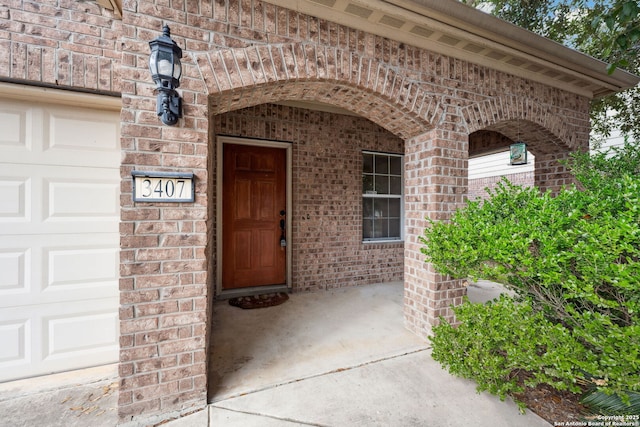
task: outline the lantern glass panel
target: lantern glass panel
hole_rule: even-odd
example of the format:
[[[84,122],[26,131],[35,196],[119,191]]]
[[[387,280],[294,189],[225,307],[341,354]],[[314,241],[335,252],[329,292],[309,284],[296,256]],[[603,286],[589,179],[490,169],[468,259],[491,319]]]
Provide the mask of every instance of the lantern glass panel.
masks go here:
[[[182,70],[181,63],[178,57],[176,55],[174,58],[175,63],[174,64],[173,75],[174,79],[179,80],[181,76]]]
[[[152,50],[152,52],[149,58],[149,69],[152,75],[156,75],[157,73],[157,61],[158,51],[156,51]]]
[[[173,73],[172,54],[169,52],[159,51],[157,57],[157,74],[158,74],[164,77],[169,78],[173,77]]]

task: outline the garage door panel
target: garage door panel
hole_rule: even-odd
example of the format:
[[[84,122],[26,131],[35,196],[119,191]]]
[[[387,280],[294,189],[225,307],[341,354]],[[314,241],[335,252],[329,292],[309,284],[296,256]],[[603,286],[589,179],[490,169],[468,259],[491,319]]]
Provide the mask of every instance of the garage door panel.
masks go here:
[[[8,366],[27,365],[30,363],[31,355],[31,345],[30,320],[26,318],[3,322],[0,322],[0,340],[3,344],[0,347],[0,366],[10,367]]]
[[[47,179],[45,184],[48,189],[47,198],[44,202],[47,207],[46,220],[75,220],[102,217],[112,218],[118,216],[118,211],[116,203],[119,197],[118,180],[110,179],[99,180],[95,179],[82,180],[82,182],[58,179],[59,180]]]
[[[44,317],[43,322],[43,329],[48,336],[43,341],[44,357],[45,361],[49,360],[73,357],[81,357],[85,354],[99,352],[107,348],[112,348],[117,345],[118,339],[117,333],[118,315],[111,310],[100,312],[96,310],[91,312],[72,313],[61,315]]]
[[[111,168],[120,162],[119,142],[120,122],[114,119],[117,114],[77,107],[62,107],[43,103],[35,105],[25,102],[0,100],[0,120],[3,125],[3,131],[0,140],[0,149],[3,153],[2,161],[13,164],[38,165],[68,165],[83,166],[87,165],[87,155],[92,155],[91,166]],[[4,126],[9,130],[4,136]]]
[[[80,291],[89,288],[107,287],[111,290],[112,284],[118,280],[119,258],[119,252],[113,247],[81,247],[69,248],[46,249],[48,269],[46,292]]]
[[[31,194],[30,188],[31,178],[20,176],[6,176],[0,176],[0,221],[20,222],[24,222],[28,220],[27,214],[30,210],[30,206],[27,204],[30,200]],[[7,165],[2,165],[3,169],[7,169]]]
[[[0,382],[72,369],[76,369],[110,363],[117,361],[118,339],[118,314],[112,308],[117,305],[117,297],[65,303],[43,304],[3,310],[6,315],[19,320],[5,321],[0,320],[0,336],[4,347],[0,352],[4,359],[0,359]]]
[[[6,235],[43,234],[71,232],[99,232],[117,233],[119,216],[119,192],[120,182],[119,171],[115,169],[78,167],[44,166],[33,166],[26,167],[22,165],[4,164],[0,160],[0,195],[6,195],[5,199],[0,199],[0,234]],[[25,171],[30,175],[25,177]]]
[[[3,272],[0,276],[0,300],[6,300],[11,295],[22,294],[26,294],[30,292],[30,271],[32,270],[31,257],[31,252],[30,248],[5,248],[4,250],[0,249],[0,272]]]
[[[0,100],[0,121],[3,125],[2,133],[0,133],[0,146],[3,151],[25,152],[29,150],[30,146],[28,143],[27,133],[32,130],[32,125],[33,121],[31,117],[33,110],[28,104],[20,103],[13,103]]]
[[[10,307],[16,307],[34,303],[38,303],[38,295],[41,291],[42,276],[41,261],[41,249],[32,243],[36,238],[24,238],[20,242],[0,236],[0,265],[4,274],[0,274],[0,310]],[[9,319],[0,312],[0,322]]]
[[[7,274],[0,274],[0,308],[101,298],[118,296],[119,261],[118,234],[64,234],[24,236],[17,236],[13,239],[0,238],[0,266],[6,267]]]
[[[45,123],[49,126],[45,127],[44,149],[54,152],[93,151],[99,151],[111,154],[119,147],[118,135],[119,131],[119,123],[112,120],[105,120],[104,114],[84,109],[67,109],[60,111],[48,107],[45,111]]]

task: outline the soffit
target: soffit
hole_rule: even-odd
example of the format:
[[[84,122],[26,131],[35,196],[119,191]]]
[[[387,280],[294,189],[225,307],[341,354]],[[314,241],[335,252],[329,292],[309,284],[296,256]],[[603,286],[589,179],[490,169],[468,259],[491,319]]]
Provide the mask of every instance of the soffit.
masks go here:
[[[640,78],[620,69],[609,75],[606,71],[607,64],[463,4],[455,0],[265,0],[270,3],[306,14],[439,53],[516,75],[591,98],[604,96],[637,85]]]

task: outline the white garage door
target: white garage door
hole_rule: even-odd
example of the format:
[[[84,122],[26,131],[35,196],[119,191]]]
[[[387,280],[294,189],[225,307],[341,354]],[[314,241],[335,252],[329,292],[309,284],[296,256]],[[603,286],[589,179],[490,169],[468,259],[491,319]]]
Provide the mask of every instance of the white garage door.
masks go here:
[[[81,94],[61,94],[56,91],[29,89],[30,99],[14,99],[0,88],[0,380],[4,381],[114,362],[118,359],[119,185],[120,144],[119,139],[119,112],[114,100],[106,99],[102,108],[100,98]]]

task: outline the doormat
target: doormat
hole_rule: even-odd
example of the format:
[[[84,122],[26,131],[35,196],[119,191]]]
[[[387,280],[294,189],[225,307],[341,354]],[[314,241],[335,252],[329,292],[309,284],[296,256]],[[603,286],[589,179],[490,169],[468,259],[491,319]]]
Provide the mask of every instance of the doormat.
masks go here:
[[[229,299],[229,303],[230,305],[244,309],[251,309],[262,308],[280,305],[288,300],[289,298],[287,293],[279,292],[275,293],[252,296],[238,297]]]

